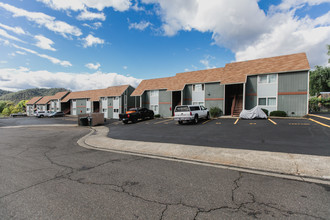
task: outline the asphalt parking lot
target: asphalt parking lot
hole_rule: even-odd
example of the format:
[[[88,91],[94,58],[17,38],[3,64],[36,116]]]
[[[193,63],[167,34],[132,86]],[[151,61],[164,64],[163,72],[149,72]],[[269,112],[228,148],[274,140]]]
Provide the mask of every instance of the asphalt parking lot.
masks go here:
[[[7,117],[5,118],[0,118],[0,127],[7,126],[15,126],[34,125],[38,125],[57,124],[77,124],[77,118],[75,117],[64,117],[50,118],[44,117],[46,118],[26,117],[17,117],[13,118],[11,117]]]
[[[108,136],[116,139],[133,140],[151,142],[171,143],[225,148],[244,149],[277,152],[303,154],[325,156],[330,156],[330,147],[329,143],[330,137],[330,120],[325,118],[321,118],[314,116],[309,116],[309,118],[294,119],[286,118],[266,120],[239,120],[232,118],[223,118],[205,121],[207,120],[200,121],[197,125],[189,124],[180,125],[172,119],[156,119],[139,122],[135,124],[123,124],[119,121],[115,120],[110,120],[108,124],[110,131]],[[328,115],[324,115],[321,117],[328,117]]]

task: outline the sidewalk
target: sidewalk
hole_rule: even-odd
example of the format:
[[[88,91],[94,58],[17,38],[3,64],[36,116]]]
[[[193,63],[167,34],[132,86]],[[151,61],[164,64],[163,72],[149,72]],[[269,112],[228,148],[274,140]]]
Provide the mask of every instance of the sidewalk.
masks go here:
[[[306,181],[326,184],[330,184],[330,157],[322,156],[316,156],[299,154],[283,153],[262,151],[221,148],[164,143],[144,142],[140,141],[118,140],[107,137],[110,128],[102,127],[94,127],[90,133],[78,141],[79,145],[86,148],[100,150],[137,155],[142,156],[199,164],[224,168],[259,174]]]

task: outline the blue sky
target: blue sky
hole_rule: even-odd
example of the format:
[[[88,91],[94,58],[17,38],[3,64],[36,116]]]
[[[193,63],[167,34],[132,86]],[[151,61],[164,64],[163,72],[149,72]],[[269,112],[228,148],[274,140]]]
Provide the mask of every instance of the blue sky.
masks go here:
[[[129,84],[136,86],[143,79],[172,76],[180,72],[219,67],[231,62],[302,52],[307,53],[311,67],[318,65],[327,65],[326,44],[330,44],[330,0],[276,0],[272,1],[260,0],[134,0],[16,0],[0,0],[0,89],[16,91],[22,89],[38,87],[63,87],[73,90],[95,89],[122,84]]]

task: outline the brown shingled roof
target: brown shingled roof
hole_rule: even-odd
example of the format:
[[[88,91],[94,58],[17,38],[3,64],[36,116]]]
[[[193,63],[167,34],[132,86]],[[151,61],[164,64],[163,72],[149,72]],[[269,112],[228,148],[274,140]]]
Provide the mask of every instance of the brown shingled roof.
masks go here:
[[[145,90],[153,90],[164,89],[168,89],[173,80],[173,77],[166,77],[164,78],[158,78],[154,79],[142,80],[141,82],[131,95],[132,96],[138,96],[142,95]]]
[[[188,84],[212,82],[220,82],[224,84],[245,83],[248,75],[264,74],[271,73],[277,73],[294,71],[309,70],[310,67],[305,53],[295,54],[252,60],[226,64],[224,68],[219,68],[189,72],[179,73],[172,77],[162,78],[157,79],[143,80],[132,94],[132,96],[138,96],[142,95],[144,91],[149,90],[168,89],[166,90],[172,91],[183,90],[185,85]]]
[[[211,82],[220,82],[222,77],[224,73],[224,68],[216,68],[214,69],[210,69],[197,71],[180,73],[176,74],[177,75],[173,77],[173,83],[170,84],[168,88],[169,91],[174,91],[183,90],[186,84],[204,83]]]
[[[43,96],[45,97],[41,97],[43,98],[39,100],[36,104],[40,104],[38,105],[43,104],[41,105],[46,104],[51,100],[51,98],[54,96]]]
[[[42,97],[33,97],[33,98],[29,100],[26,104],[28,105],[32,105],[39,101]]]
[[[236,62],[228,64],[226,64],[225,69],[225,73],[221,81],[222,84],[245,83],[248,75],[264,74],[271,73],[277,73],[295,71],[305,70],[309,70],[310,68],[307,57],[305,53],[294,54],[274,57],[268,58],[263,58],[259,59],[240,62]]]
[[[99,101],[100,97],[108,97],[121,96],[124,92],[129,86],[130,85],[124,85],[120,86],[117,86],[109,87],[105,89],[90,90],[73,92],[69,93],[61,102],[66,102],[73,99],[79,99],[88,98],[92,101]]]
[[[52,96],[50,100],[56,100],[61,99],[70,92],[68,91],[62,91],[64,92],[59,92],[57,93],[53,96]]]

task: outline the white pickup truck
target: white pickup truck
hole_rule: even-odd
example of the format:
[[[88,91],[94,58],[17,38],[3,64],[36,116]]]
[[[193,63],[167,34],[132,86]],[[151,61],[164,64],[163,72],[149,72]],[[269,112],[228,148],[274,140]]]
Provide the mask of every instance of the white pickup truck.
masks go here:
[[[178,121],[180,125],[181,124],[185,121],[191,121],[196,124],[197,124],[200,118],[202,118],[209,119],[210,117],[209,110],[203,106],[201,105],[182,105],[180,106],[176,106],[174,113],[174,120]]]
[[[37,117],[40,118],[44,117],[48,117],[54,112],[48,111],[37,111],[33,114]]]

